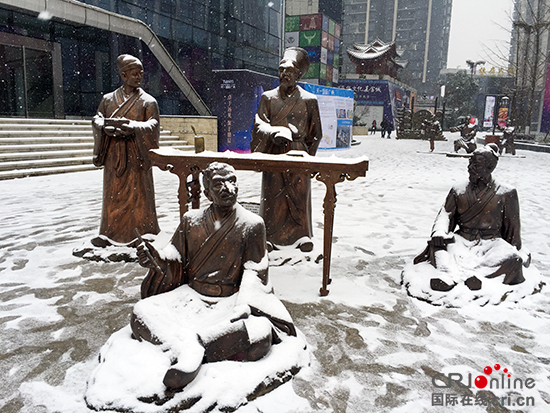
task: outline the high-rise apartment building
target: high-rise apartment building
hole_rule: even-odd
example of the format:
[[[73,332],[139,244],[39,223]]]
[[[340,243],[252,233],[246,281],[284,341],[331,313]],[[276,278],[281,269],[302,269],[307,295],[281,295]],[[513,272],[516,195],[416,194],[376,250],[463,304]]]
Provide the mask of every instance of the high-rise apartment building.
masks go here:
[[[342,47],[343,51],[355,44],[368,44],[378,39],[385,43],[395,42],[401,58],[400,62],[406,64],[399,79],[418,90],[418,94],[437,95],[440,70],[446,67],[452,4],[452,0],[344,0],[344,5],[342,37]],[[342,53],[342,63],[341,78],[350,73],[355,73],[356,65],[350,61],[346,53]]]

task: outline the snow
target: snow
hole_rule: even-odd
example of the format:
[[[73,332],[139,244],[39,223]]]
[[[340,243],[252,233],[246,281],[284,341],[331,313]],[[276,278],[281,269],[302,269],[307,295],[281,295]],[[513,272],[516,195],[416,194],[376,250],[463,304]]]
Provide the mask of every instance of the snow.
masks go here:
[[[310,364],[291,381],[238,409],[238,413],[333,412],[364,412],[487,411],[487,406],[432,407],[433,393],[456,394],[456,388],[435,388],[432,383],[434,373],[472,375],[472,380],[483,373],[483,367],[498,364],[509,369],[513,378],[534,378],[535,389],[514,390],[513,396],[533,396],[535,404],[528,412],[547,412],[550,404],[550,282],[550,228],[546,223],[550,203],[548,154],[518,150],[519,157],[502,157],[493,175],[496,180],[519,190],[523,245],[532,252],[533,264],[546,284],[540,293],[485,306],[470,301],[457,308],[434,306],[409,296],[401,283],[401,272],[424,248],[437,213],[451,187],[467,179],[467,158],[450,158],[440,154],[427,154],[429,142],[386,140],[377,135],[355,137],[361,144],[346,151],[322,152],[317,158],[370,158],[368,176],[338,184],[332,252],[330,295],[319,297],[323,262],[314,263],[322,243],[324,184],[313,180],[313,220],[316,246],[309,261],[293,250],[291,261],[285,264],[273,253],[269,274],[276,295],[282,300],[308,344]],[[144,347],[129,337],[129,316],[140,295],[139,288],[146,271],[136,263],[93,262],[74,257],[71,251],[97,235],[101,215],[102,171],[90,171],[42,177],[0,181],[2,228],[0,235],[0,358],[1,376],[0,407],[3,411],[79,413],[89,411],[85,402],[86,385],[96,367],[101,348],[109,343],[113,334],[125,337],[123,352],[146,351],[150,356],[146,367],[151,375],[163,376],[168,359],[158,346]],[[161,239],[166,242],[178,225],[177,178],[169,172],[154,171]],[[227,380],[227,364],[200,372],[215,385],[215,396],[229,403],[234,391],[250,385],[250,381]],[[240,202],[259,202],[260,173],[237,171]],[[113,394],[123,397],[122,387],[145,386],[128,380],[123,384],[116,380],[139,366],[124,366],[108,375]],[[436,151],[452,151],[453,133],[448,142],[436,142]],[[242,363],[243,377],[253,378],[252,363]],[[491,390],[499,398],[511,393],[505,389]]]

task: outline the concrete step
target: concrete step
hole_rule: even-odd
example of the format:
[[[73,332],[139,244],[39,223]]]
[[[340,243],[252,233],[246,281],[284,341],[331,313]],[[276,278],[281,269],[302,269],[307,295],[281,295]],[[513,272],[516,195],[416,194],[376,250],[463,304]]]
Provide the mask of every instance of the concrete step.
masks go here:
[[[0,145],[16,145],[20,144],[24,145],[47,144],[68,144],[78,142],[80,143],[93,142],[93,137],[89,136],[59,136],[55,137],[8,137],[0,138]]]
[[[13,118],[0,118],[0,124],[22,124],[37,125],[35,124],[44,125],[65,125],[82,124],[86,124],[91,125],[91,119],[58,119],[36,118]]]
[[[65,130],[67,129],[59,130],[0,130],[0,139],[18,137],[18,138],[37,137],[77,137],[82,136],[85,134],[89,134],[89,137],[93,137],[92,130],[91,128],[87,128],[90,130],[85,129],[75,130]]]
[[[0,130],[5,131],[50,131],[58,133],[58,131],[76,131],[74,130],[83,131],[92,131],[91,123],[81,124],[60,125],[30,124],[10,124],[6,123],[4,124],[0,124]]]
[[[65,142],[52,144],[48,142],[35,144],[34,143],[28,144],[25,143],[17,144],[18,143],[5,145],[0,144],[0,154],[15,153],[38,152],[63,151],[71,151],[88,149],[92,150],[94,145],[92,138],[91,140],[82,142],[68,143]],[[159,147],[171,147],[175,146],[182,147],[189,150],[194,150],[194,146],[183,140],[161,140]]]
[[[92,163],[92,158],[94,141],[91,120],[29,119],[0,118],[0,180],[17,178],[97,169]],[[185,151],[194,151],[194,146],[177,136],[171,134],[170,130],[160,130],[160,147],[170,147]]]
[[[59,143],[54,145],[50,144],[22,144],[4,145],[0,144],[0,153],[11,153],[34,152],[61,151],[67,150],[68,151],[86,149],[93,150],[93,140],[84,142],[66,143],[59,144]]]
[[[42,168],[50,166],[55,167],[63,165],[69,165],[91,163],[93,152],[91,148],[87,149],[68,151],[55,151],[7,153],[0,153],[0,171],[24,169]],[[193,151],[194,147],[190,145],[182,145],[177,142],[171,145],[162,145],[162,147],[170,147],[184,151]]]
[[[71,158],[92,156],[94,151],[90,148],[91,149],[86,149],[67,151],[69,150],[56,151],[34,152],[0,153],[0,163],[5,162],[14,162],[34,160],[49,159]]]
[[[5,171],[0,171],[0,180],[14,179],[19,178],[23,178],[33,176],[40,176],[56,174],[76,172],[84,171],[88,171],[98,169],[94,165],[90,163],[91,164],[75,165],[71,165],[60,167],[41,168],[29,169],[24,169]]]
[[[0,171],[18,170],[25,169],[29,169],[49,167],[60,167],[64,166],[88,164],[92,164],[92,155],[88,156],[83,156],[70,158],[50,159],[39,159],[24,161],[16,161],[0,162]]]

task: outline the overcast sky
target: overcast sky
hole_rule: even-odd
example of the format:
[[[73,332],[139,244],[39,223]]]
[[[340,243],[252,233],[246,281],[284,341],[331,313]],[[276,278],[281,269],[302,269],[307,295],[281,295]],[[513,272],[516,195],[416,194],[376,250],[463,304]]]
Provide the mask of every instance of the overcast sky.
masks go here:
[[[511,18],[514,0],[453,0],[453,5],[450,34],[448,61],[447,67],[452,68],[460,67],[467,68],[465,60],[480,61],[487,61],[486,67],[498,66],[498,62],[491,55],[488,49],[494,49],[497,45],[503,48],[507,47],[505,43],[509,42],[511,26]]]

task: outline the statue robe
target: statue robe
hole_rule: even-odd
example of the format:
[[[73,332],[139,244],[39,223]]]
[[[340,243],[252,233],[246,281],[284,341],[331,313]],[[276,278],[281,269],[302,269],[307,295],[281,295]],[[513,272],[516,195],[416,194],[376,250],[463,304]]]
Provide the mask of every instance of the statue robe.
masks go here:
[[[211,206],[205,209],[188,211],[184,216],[168,247],[163,250],[168,265],[165,275],[155,269],[151,269],[142,284],[141,297],[145,298],[171,291],[182,285],[187,284],[198,293],[208,297],[228,297],[238,293],[240,298],[237,303],[249,305],[252,309],[252,314],[266,316],[277,327],[291,335],[295,335],[295,329],[288,313],[280,301],[274,295],[268,283],[268,264],[266,250],[265,226],[262,219],[257,215],[244,209],[241,205],[236,204],[232,214],[222,221],[216,221]],[[243,283],[243,277],[248,271],[248,280]]]
[[[100,234],[116,242],[127,243],[135,239],[135,227],[142,234],[158,234],[159,230],[155,207],[154,185],[152,172],[148,157],[148,150],[159,148],[159,112],[156,100],[139,88],[125,101],[121,87],[115,91],[104,96],[92,123],[94,135],[94,165],[104,167],[103,205],[100,229]],[[126,137],[111,137],[105,134],[103,128],[106,118],[123,118],[130,119],[131,125],[135,127],[135,133]]]
[[[281,302],[274,294],[268,279],[268,260],[266,250],[265,227],[261,218],[236,203],[232,214],[220,222],[215,219],[212,207],[202,210],[191,210],[185,214],[169,245],[162,251],[167,267],[164,274],[157,269],[151,269],[142,284],[142,299],[134,307],[131,324],[135,337],[157,344],[161,343],[175,350],[179,357],[178,368],[188,372],[197,369],[204,358],[207,362],[224,360],[235,356],[237,349],[252,361],[264,356],[272,343],[272,328],[291,336],[296,336],[296,330],[289,313]],[[252,343],[264,340],[265,344],[259,353],[249,353]],[[235,321],[235,316],[242,313],[243,309],[249,309],[249,316]]]
[[[498,184],[492,181],[490,185],[482,190],[477,190],[470,182],[466,186],[452,188],[448,195],[444,205],[436,217],[432,231],[432,237],[440,236],[446,238],[453,233],[461,237],[455,237],[456,242],[461,244],[471,253],[464,256],[453,256],[453,252],[458,247],[452,244],[447,245],[447,251],[443,250],[431,253],[434,266],[445,271],[446,263],[451,261],[462,270],[461,278],[473,275],[483,276],[491,278],[504,274],[503,284],[517,284],[523,282],[522,266],[523,258],[519,251],[522,247],[520,232],[519,202],[516,190]],[[415,260],[416,264],[429,258],[430,254],[422,254]],[[477,267],[470,265],[480,257],[482,263]]]
[[[304,151],[311,155],[315,155],[322,136],[321,123],[317,99],[314,95],[297,86],[292,95],[288,97],[281,94],[278,88],[265,92],[261,98],[252,134],[251,151],[272,154],[282,154],[292,150],[299,150]],[[311,185],[310,178],[307,174],[263,172],[260,208],[260,215],[264,218],[267,234],[267,240],[277,245],[291,245],[303,237],[312,237],[311,204]],[[289,127],[290,124],[297,130],[292,135],[292,140],[280,145],[275,144],[271,138],[274,133],[274,127],[281,126]]]

